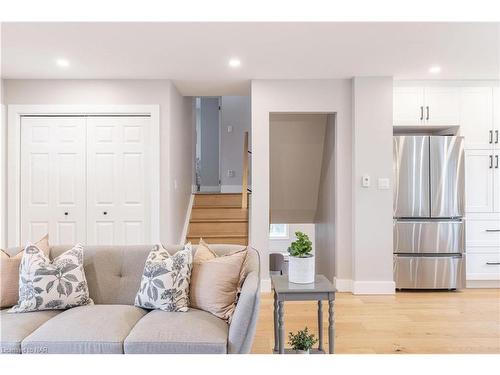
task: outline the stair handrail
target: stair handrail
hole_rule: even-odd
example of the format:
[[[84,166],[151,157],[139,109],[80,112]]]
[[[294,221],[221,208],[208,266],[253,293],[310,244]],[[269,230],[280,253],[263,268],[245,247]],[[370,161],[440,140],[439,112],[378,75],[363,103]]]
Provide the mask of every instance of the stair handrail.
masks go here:
[[[249,162],[248,158],[252,155],[248,148],[249,138],[249,134],[247,130],[244,134],[243,151],[243,157],[242,180],[242,201],[241,205],[243,209],[248,209],[248,178],[249,168],[248,166]]]

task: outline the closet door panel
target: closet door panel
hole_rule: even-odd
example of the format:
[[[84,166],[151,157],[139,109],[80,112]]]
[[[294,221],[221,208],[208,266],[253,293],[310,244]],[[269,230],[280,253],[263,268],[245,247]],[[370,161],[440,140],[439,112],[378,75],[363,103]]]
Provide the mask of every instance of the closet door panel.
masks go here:
[[[88,244],[113,245],[138,244],[149,243],[150,239],[149,208],[149,203],[146,198],[147,185],[150,180],[148,143],[149,127],[149,117],[88,117],[87,122],[87,138],[88,142],[87,151],[87,206],[89,234]]]
[[[85,119],[81,117],[22,117],[21,122],[21,242],[35,241],[48,232],[50,244],[69,244],[77,242],[85,242],[86,237],[85,168]]]

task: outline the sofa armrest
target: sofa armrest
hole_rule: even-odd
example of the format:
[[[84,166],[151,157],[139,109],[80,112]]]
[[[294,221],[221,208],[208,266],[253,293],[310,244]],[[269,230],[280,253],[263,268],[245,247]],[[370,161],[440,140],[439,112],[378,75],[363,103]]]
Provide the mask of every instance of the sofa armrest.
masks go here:
[[[239,298],[229,327],[228,342],[228,353],[232,353],[245,354],[250,352],[254,338],[259,311],[260,301],[260,276],[258,271],[252,271],[247,275],[243,284]]]

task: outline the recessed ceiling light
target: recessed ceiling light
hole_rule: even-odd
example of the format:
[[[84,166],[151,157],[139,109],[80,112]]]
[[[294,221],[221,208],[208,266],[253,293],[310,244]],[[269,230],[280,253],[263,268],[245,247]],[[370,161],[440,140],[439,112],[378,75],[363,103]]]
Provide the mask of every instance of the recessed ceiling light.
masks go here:
[[[70,64],[68,60],[63,58],[59,58],[57,59],[56,60],[56,64],[60,67],[65,68],[69,66]]]
[[[429,69],[429,73],[434,74],[440,73],[441,71],[441,67],[436,65],[435,66],[431,66]]]
[[[240,66],[241,65],[241,61],[240,60],[236,58],[233,58],[229,60],[229,66],[235,68]]]

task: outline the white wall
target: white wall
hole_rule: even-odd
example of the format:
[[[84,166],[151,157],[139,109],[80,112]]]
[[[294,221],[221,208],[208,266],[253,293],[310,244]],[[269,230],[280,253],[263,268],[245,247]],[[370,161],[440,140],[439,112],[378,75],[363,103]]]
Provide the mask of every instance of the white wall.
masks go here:
[[[219,112],[220,99],[217,97],[202,97],[200,111],[200,139],[201,143],[200,148],[200,176],[202,191],[213,191],[219,189],[219,150],[220,144],[219,133],[220,123]]]
[[[354,158],[353,175],[353,293],[394,293],[392,254],[393,248],[392,239],[392,140],[393,128],[392,124],[393,82],[392,77],[356,77],[353,81],[353,154]],[[377,184],[378,178],[389,178],[391,189],[379,190]],[[364,174],[371,176],[371,186],[367,188],[361,186],[361,179]]]
[[[3,79],[0,79],[0,248],[7,248],[7,225],[6,220],[7,216],[6,203],[6,175],[7,171],[6,156],[7,135],[6,116],[6,109],[4,103],[4,83]]]
[[[288,238],[269,238],[269,248],[270,252],[286,252],[291,243],[296,240],[295,233],[296,231],[300,231],[308,235],[312,243],[313,254],[316,250],[315,231],[315,224],[307,223],[299,223],[297,224],[288,224],[289,233]]]
[[[243,152],[244,131],[251,132],[251,101],[250,96],[222,96],[221,127],[221,135],[220,139],[221,143],[221,192],[241,192],[242,178]],[[235,176],[229,178],[227,174],[228,170],[235,170]],[[232,126],[232,132],[227,131],[227,126]],[[251,142],[251,136],[249,136],[249,142]]]
[[[335,251],[335,230],[336,226],[335,219],[335,129],[335,114],[327,115],[327,123],[324,141],[324,148],[323,157],[321,165],[321,175],[319,185],[318,197],[315,221],[316,259],[316,272],[324,275],[331,281],[336,281],[337,289],[341,291],[350,290],[350,280],[346,281],[339,278],[334,278],[336,274],[342,273],[342,270],[350,270],[352,267],[350,254]],[[336,259],[336,254],[339,259]]]
[[[123,105],[127,104],[146,105],[156,104],[160,106],[160,240],[165,243],[178,243],[180,238],[185,217],[186,206],[182,211],[181,206],[188,200],[191,187],[191,169],[181,172],[177,165],[180,160],[184,160],[184,156],[188,155],[189,165],[183,163],[181,169],[192,168],[192,120],[187,104],[187,100],[191,109],[190,99],[182,99],[172,83],[168,80],[4,80],[5,104],[41,104],[104,105],[108,104]],[[184,173],[189,173],[188,183],[189,187],[187,191]],[[177,179],[177,189],[174,188],[174,179]],[[184,139],[188,131],[190,135]]]
[[[337,173],[337,187],[334,193],[338,204],[335,211],[336,223],[337,221],[335,248],[342,252],[351,253],[351,212],[351,180],[351,80],[253,80],[252,85],[252,179],[252,210],[250,230],[250,244],[261,252],[261,268],[263,281],[262,290],[269,289],[268,262],[269,243],[268,239],[269,222],[269,112],[304,112],[337,113],[337,129],[336,148],[338,156],[335,161],[335,166]],[[343,270],[342,278],[351,278],[351,270]]]

